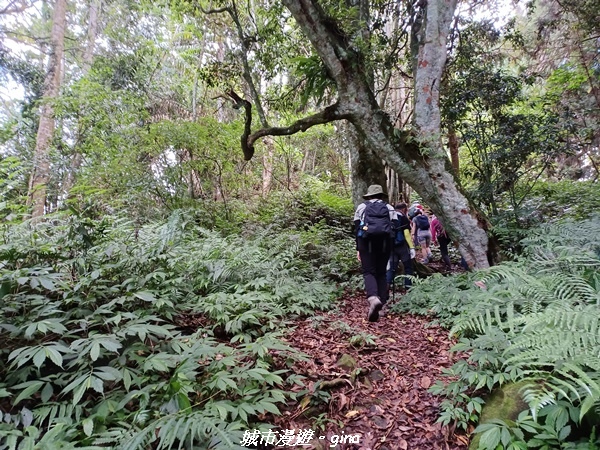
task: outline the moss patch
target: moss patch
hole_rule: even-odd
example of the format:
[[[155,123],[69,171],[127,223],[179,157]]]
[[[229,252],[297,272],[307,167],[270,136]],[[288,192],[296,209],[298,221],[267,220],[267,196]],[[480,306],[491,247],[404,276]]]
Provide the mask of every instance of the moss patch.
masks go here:
[[[337,366],[349,372],[354,371],[357,367],[357,362],[355,358],[348,354],[343,354],[338,360],[336,363]]]
[[[528,409],[528,404],[524,401],[520,390],[529,382],[521,381],[523,382],[507,384],[495,389],[487,399],[483,408],[479,423],[481,424],[486,423],[494,419],[498,419],[506,421],[515,421],[518,417],[519,413]],[[479,443],[479,435],[474,435],[468,450],[477,450]]]

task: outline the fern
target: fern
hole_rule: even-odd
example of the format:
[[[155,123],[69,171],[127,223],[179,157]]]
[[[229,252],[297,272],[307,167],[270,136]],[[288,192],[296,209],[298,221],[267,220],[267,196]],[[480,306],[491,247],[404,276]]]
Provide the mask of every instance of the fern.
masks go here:
[[[587,220],[567,220],[555,223],[544,224],[532,230],[523,242],[527,249],[527,253],[536,252],[540,247],[553,248],[569,248],[571,253],[575,249],[597,249],[600,242],[599,234],[600,230],[600,216],[597,215]]]
[[[165,222],[137,226],[129,221],[106,218],[96,222],[57,217],[52,227],[42,224],[33,231],[16,225],[6,232],[14,239],[0,247],[3,262],[0,268],[0,335],[7,345],[0,349],[0,395],[5,392],[2,407],[31,412],[31,418],[0,432],[17,447],[38,443],[61,424],[60,442],[130,448],[150,442],[160,448],[202,446],[213,448],[235,448],[239,427],[257,426],[258,416],[280,413],[279,405],[295,395],[285,390],[296,378],[287,383],[280,368],[289,360],[302,358],[282,342],[282,333],[288,326],[287,317],[330,307],[337,291],[312,264],[298,257],[304,250],[301,242],[291,242],[289,236],[277,237],[258,234],[255,238],[225,237],[197,226],[192,212],[177,211]],[[180,325],[189,316],[200,321],[193,328]],[[25,423],[37,433],[25,435]]]
[[[152,422],[142,430],[132,432],[115,447],[120,450],[137,450],[141,448],[147,448],[150,444],[154,444],[154,448],[161,449],[172,449],[193,448],[197,446],[204,448],[231,450],[244,448],[239,445],[242,439],[243,434],[240,430],[244,427],[238,423],[224,425],[218,418],[208,417],[199,411],[190,413],[181,413],[163,417]]]
[[[463,421],[466,416],[459,411],[466,409],[468,396],[476,396],[483,387],[491,389],[505,381],[525,381],[524,398],[529,405],[533,421],[547,420],[539,426],[564,440],[570,429],[548,422],[548,411],[569,405],[569,416],[579,426],[594,411],[600,411],[600,278],[598,271],[600,264],[600,221],[597,217],[587,221],[550,224],[534,231],[524,240],[525,256],[516,261],[450,280],[432,277],[424,283],[414,286],[407,300],[417,303],[419,310],[423,309],[422,303],[449,322],[452,334],[463,337],[454,350],[471,352],[466,363],[456,363],[448,374],[456,379],[443,388],[436,388],[438,394],[467,396],[443,404],[443,420],[454,417]],[[457,308],[455,303],[459,298],[462,308]],[[498,431],[485,428],[490,434]]]

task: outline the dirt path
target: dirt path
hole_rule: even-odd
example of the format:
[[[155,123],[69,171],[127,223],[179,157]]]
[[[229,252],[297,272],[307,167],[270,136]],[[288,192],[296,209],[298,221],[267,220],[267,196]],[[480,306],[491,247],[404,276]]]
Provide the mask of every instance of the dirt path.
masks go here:
[[[295,330],[288,339],[288,344],[311,356],[309,360],[296,364],[291,370],[305,377],[309,393],[278,418],[276,425],[280,430],[315,430],[315,437],[308,446],[289,447],[318,449],[333,448],[338,450],[463,449],[467,447],[465,437],[451,434],[437,423],[439,401],[426,391],[435,380],[440,378],[440,371],[453,363],[448,351],[451,345],[446,331],[438,327],[429,327],[427,320],[419,317],[387,313],[376,324],[366,321],[366,302],[362,294],[346,294],[338,311],[298,322]],[[340,368],[340,357],[347,362]],[[337,446],[331,446],[332,440],[338,441]]]

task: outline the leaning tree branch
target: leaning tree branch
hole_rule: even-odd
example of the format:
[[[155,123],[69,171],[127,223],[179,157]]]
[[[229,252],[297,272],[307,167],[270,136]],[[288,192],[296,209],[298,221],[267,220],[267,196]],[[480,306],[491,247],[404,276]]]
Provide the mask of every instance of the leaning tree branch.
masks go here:
[[[227,92],[227,95],[233,99],[235,103],[234,108],[238,109],[243,107],[245,111],[245,122],[244,131],[241,137],[241,145],[245,160],[248,161],[251,159],[254,153],[254,147],[248,144],[248,138],[250,135],[251,130],[252,114],[252,106],[250,102],[242,98],[232,89]]]
[[[338,102],[329,106],[316,114],[300,119],[286,127],[269,127],[263,128],[251,134],[252,110],[252,106],[250,102],[242,98],[232,90],[228,90],[227,95],[235,101],[234,108],[239,109],[243,107],[245,111],[245,120],[244,131],[240,139],[245,161],[249,161],[254,156],[254,143],[259,139],[265,136],[278,136],[291,135],[299,132],[303,132],[316,125],[324,124],[343,119],[349,119],[349,114],[341,113]]]
[[[246,144],[251,153],[254,154],[254,143],[263,136],[278,136],[291,135],[299,132],[303,132],[312,127],[318,125],[349,118],[349,115],[340,113],[339,108],[339,104],[336,103],[315,114],[298,120],[287,127],[270,127],[259,130],[247,137]],[[242,142],[242,147],[244,146],[244,142]]]
[[[201,12],[207,15],[212,14],[217,14],[225,12],[231,13],[231,8],[227,6],[221,8],[211,9],[204,9],[204,8],[200,2],[194,1],[193,4],[196,8],[200,9]]]

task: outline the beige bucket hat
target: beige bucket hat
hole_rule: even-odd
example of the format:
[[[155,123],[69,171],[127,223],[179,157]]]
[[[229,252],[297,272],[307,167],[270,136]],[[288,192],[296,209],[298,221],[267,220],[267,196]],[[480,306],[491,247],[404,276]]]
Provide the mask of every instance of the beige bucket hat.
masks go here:
[[[381,194],[387,197],[387,195],[383,190],[381,185],[375,184],[369,186],[366,194],[363,195],[363,198],[367,199],[368,198]]]

